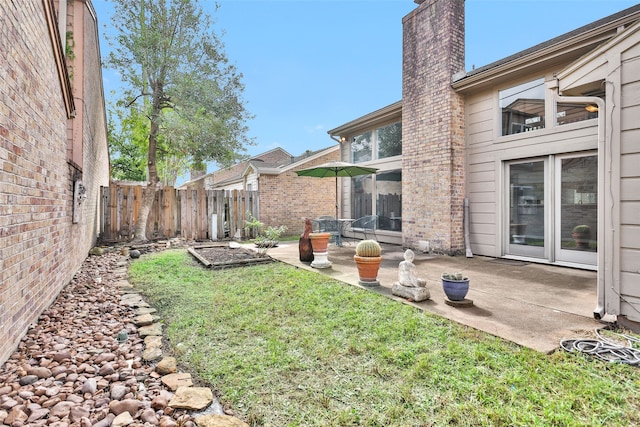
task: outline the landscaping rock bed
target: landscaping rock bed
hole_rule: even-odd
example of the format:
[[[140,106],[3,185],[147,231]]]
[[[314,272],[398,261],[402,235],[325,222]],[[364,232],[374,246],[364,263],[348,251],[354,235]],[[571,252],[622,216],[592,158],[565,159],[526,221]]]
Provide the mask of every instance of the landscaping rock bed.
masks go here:
[[[89,256],[71,281],[60,293],[56,300],[29,329],[16,350],[0,368],[0,426],[20,426],[93,427],[124,426],[194,427],[198,425],[218,425],[249,426],[240,420],[226,413],[207,387],[191,387],[190,375],[178,372],[176,367],[167,366],[176,359],[159,354],[150,356],[154,341],[162,346],[161,327],[157,333],[146,330],[154,326],[154,309],[149,307],[133,289],[127,280],[128,258],[120,254],[119,248],[106,248],[94,256]],[[191,406],[194,393],[204,391],[211,405],[202,411],[203,405]],[[142,247],[144,254],[161,250],[169,245],[162,243]]]
[[[25,425],[33,426],[48,425],[109,426],[120,412],[129,412],[139,424],[171,426],[195,424],[185,410],[176,410],[167,406],[171,394],[166,391],[153,365],[144,363],[141,357],[143,341],[132,321],[135,315],[133,308],[120,303],[121,292],[117,283],[126,278],[126,266],[118,254],[110,253],[102,256],[88,258],[70,283],[62,291],[54,304],[45,310],[20,343],[17,350],[0,369],[0,424],[16,426]],[[127,340],[119,343],[117,335],[126,330]],[[130,405],[125,409],[114,407],[118,405]]]

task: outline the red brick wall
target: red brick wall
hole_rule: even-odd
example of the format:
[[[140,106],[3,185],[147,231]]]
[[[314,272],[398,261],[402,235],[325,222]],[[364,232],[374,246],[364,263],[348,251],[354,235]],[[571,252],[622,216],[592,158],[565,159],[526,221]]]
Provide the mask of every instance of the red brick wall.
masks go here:
[[[451,89],[452,74],[464,70],[464,0],[425,0],[403,20],[403,245],[415,248],[420,240],[428,240],[432,250],[451,254],[461,252],[464,248],[463,217],[463,206],[465,190],[464,179],[464,114],[462,98]]]
[[[84,93],[76,95],[76,108],[84,108],[83,160],[82,171],[67,163],[67,118],[41,0],[23,0],[19,2],[0,2],[0,56],[5,61],[0,78],[0,363],[7,359],[28,327],[53,300],[79,267],[95,240],[99,185],[108,185],[108,161],[100,69],[95,36],[95,22],[84,43],[93,51],[84,56],[84,73],[74,72],[74,79],[84,79]],[[73,183],[74,179],[83,179],[88,190],[88,197],[81,206],[83,219],[77,224],[72,224]],[[85,9],[84,1],[75,0],[76,7]],[[84,48],[76,46],[77,53]]]
[[[285,225],[287,229],[286,235],[300,235],[304,229],[304,218],[308,217],[313,218],[323,215],[335,215],[335,178],[324,178],[300,177],[293,170],[279,175],[261,175],[259,179],[260,205],[260,220],[267,226],[276,226]],[[339,150],[330,153],[303,164],[297,170],[310,168],[327,162],[339,160]]]

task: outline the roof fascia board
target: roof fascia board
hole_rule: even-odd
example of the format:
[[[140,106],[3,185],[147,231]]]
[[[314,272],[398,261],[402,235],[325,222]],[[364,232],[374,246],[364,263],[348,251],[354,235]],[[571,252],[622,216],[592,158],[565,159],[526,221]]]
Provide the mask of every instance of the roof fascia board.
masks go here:
[[[274,167],[269,167],[267,168],[256,168],[255,171],[258,175],[278,175],[283,172],[281,169],[273,168]],[[246,175],[249,176],[248,172]]]
[[[370,127],[375,124],[391,118],[395,115],[402,112],[402,101],[398,101],[396,102],[366,115],[346,123],[336,128],[329,130],[328,133],[331,136],[342,136],[346,132],[352,132],[356,130]]]
[[[244,176],[239,176],[241,177],[233,177],[223,181],[218,182],[214,182],[212,186],[213,186],[214,189],[219,189],[219,187],[224,187],[230,185],[228,184],[242,183]]]
[[[75,105],[73,97],[70,79],[60,35],[57,23],[56,16],[55,7],[52,0],[42,0],[46,20],[50,38],[52,45],[52,49],[59,81],[68,119],[74,118],[76,114]]]
[[[606,55],[607,52],[623,43],[640,30],[640,21],[627,28],[617,36],[612,39],[592,52],[580,58],[561,71],[556,74],[561,84],[560,91],[571,89],[573,81],[577,80],[581,77],[574,75],[579,72],[581,76],[590,73],[599,68],[609,60]],[[571,83],[565,80],[572,78]]]
[[[533,53],[496,66],[487,70],[459,80],[452,83],[453,89],[457,91],[466,91],[485,84],[491,81],[503,79],[506,76],[522,70],[528,69],[536,65],[541,65],[552,60],[566,55],[568,50],[574,51],[587,46],[602,42],[610,38],[610,35],[603,35],[597,38],[590,38],[578,41],[574,39],[559,43],[547,48],[537,51]]]
[[[240,176],[244,178],[244,177],[248,176],[251,172],[249,171],[253,170],[256,174],[258,171],[258,167],[254,165],[251,161],[249,161],[246,167]]]

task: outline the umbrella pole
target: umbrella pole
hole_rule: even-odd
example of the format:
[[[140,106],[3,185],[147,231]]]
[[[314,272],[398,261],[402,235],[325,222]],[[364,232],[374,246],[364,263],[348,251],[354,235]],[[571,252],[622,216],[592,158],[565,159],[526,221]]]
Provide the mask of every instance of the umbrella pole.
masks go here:
[[[338,196],[338,177],[336,174],[335,182],[335,186],[336,202],[335,206],[336,210],[336,218],[335,216],[336,221],[337,221],[339,217],[338,214],[339,209]]]

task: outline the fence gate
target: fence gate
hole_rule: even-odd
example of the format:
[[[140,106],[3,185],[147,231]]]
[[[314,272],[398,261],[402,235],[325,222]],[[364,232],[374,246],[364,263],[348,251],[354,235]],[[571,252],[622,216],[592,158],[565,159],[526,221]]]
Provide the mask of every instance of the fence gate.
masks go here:
[[[166,187],[156,192],[154,203],[148,217],[147,232],[149,238],[170,238],[178,236],[193,240],[205,240],[215,236],[220,240],[231,237],[246,238],[254,237],[244,227],[248,212],[259,219],[259,199],[256,191],[233,190],[214,190],[194,189],[178,190],[171,187]],[[114,183],[108,187],[101,187],[102,218],[100,224],[101,239],[106,242],[130,241],[134,237],[135,225],[142,198],[143,186]]]

